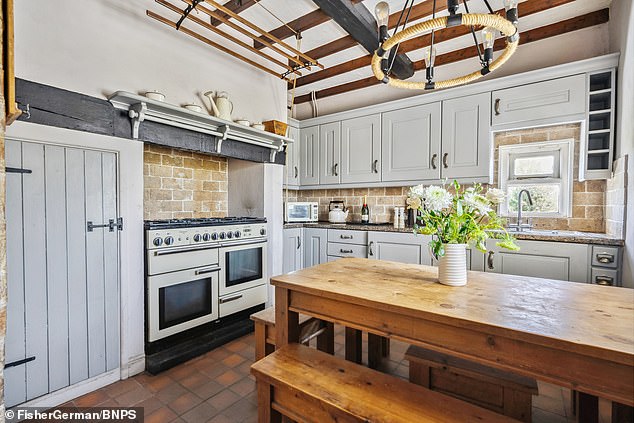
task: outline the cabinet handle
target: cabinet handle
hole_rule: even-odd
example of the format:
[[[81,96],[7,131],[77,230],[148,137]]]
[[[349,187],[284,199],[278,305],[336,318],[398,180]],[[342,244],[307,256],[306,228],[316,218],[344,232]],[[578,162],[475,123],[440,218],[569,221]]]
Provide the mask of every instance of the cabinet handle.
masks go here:
[[[300,249],[301,247],[301,237],[299,236],[297,236],[297,242],[298,244],[297,249]]]
[[[340,253],[350,254],[353,253],[353,250],[349,249],[351,250],[348,250],[340,249]]]
[[[336,163],[334,164],[334,168],[333,170],[334,176],[338,176],[338,163]]]
[[[496,99],[495,100],[494,107],[495,115],[498,116],[500,115],[500,99],[498,98]]]
[[[487,260],[488,269],[493,270],[494,270],[494,264],[493,260],[494,252],[489,250]]]
[[[431,158],[431,165],[432,169],[437,169],[436,161],[437,157],[437,154],[433,154]]]
[[[343,239],[353,239],[353,236],[351,235],[342,235],[344,234],[340,235],[340,238]]]
[[[613,277],[605,276],[596,276],[595,279],[595,283],[598,285],[609,286],[613,286],[614,281]]]
[[[443,164],[444,168],[448,168],[448,153],[444,153],[443,158]]]
[[[368,248],[369,250],[368,252],[369,256],[374,256],[373,249],[374,242],[372,240],[369,244]]]
[[[296,165],[294,168],[294,178],[297,178],[298,176],[298,168]]]
[[[600,263],[605,264],[613,263],[614,261],[614,255],[606,253],[598,253],[600,254],[596,254],[597,261]]]
[[[374,160],[373,165],[373,171],[374,173],[378,173],[378,168],[377,170],[378,163],[378,159],[376,160]]]

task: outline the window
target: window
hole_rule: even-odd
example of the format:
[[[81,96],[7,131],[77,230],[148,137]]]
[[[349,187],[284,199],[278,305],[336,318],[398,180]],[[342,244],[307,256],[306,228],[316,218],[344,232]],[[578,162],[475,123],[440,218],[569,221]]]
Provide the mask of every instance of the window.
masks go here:
[[[504,216],[516,215],[518,208],[518,193],[525,188],[530,192],[533,204],[529,204],[525,197],[522,202],[522,212],[525,216],[546,217],[569,217],[571,210],[572,188],[572,155],[574,140],[567,140],[506,146],[499,146],[499,187],[506,192],[507,196],[506,202],[502,203],[500,213]]]

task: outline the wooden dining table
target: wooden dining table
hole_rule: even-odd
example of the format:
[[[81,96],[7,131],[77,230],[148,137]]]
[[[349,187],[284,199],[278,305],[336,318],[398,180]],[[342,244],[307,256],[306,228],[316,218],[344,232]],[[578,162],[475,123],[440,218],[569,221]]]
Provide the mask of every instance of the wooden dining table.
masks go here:
[[[439,284],[436,267],[354,258],[346,258],[271,278],[271,282],[275,287],[276,321],[276,347],[299,341],[298,312],[352,328],[405,342],[552,383],[575,390],[591,398],[599,397],[615,402],[614,413],[628,415],[634,405],[634,290],[630,289],[518,276],[469,271],[467,286],[453,287]],[[592,413],[581,409],[580,421],[593,421]]]

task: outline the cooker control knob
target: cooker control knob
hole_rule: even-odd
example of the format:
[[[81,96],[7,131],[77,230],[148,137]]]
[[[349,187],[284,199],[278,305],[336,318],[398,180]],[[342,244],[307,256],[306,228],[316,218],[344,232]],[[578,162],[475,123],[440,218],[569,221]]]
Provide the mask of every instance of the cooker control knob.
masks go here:
[[[239,231],[235,231],[234,233],[234,237],[236,238],[240,238],[241,234],[241,232]]]
[[[206,242],[210,240],[210,234],[208,233],[204,233],[202,238],[204,239],[202,240]]]
[[[226,234],[227,238],[230,239],[233,237],[233,232],[229,231]]]
[[[171,246],[174,242],[174,238],[171,236],[169,236],[164,239],[164,243],[169,246],[170,244]]]
[[[193,238],[194,241],[196,242],[200,242],[202,238],[200,234],[195,234]]]
[[[266,230],[265,228],[261,228],[260,231],[260,235],[266,235]]]
[[[159,237],[155,238],[154,237],[153,244],[155,246],[161,246],[163,243],[163,239]]]
[[[218,236],[219,235],[215,232],[211,234],[211,239],[213,240],[217,240]]]
[[[221,239],[225,239],[225,232],[220,232],[219,237]]]

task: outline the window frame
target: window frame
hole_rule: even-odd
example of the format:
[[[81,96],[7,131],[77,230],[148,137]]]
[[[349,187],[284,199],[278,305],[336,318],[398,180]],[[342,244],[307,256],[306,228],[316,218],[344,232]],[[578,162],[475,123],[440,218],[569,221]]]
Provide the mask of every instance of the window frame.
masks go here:
[[[506,193],[509,186],[518,185],[529,185],[540,184],[559,185],[560,189],[559,204],[559,212],[552,213],[546,212],[536,212],[522,211],[523,216],[530,217],[540,217],[563,218],[571,217],[572,207],[573,175],[574,139],[566,139],[562,140],[550,141],[498,146],[499,161],[498,166],[498,187]],[[554,154],[559,160],[555,159],[555,164],[552,173],[532,176],[525,176],[515,177],[514,172],[514,159],[531,156],[550,156]],[[500,215],[506,217],[515,216],[514,212],[508,211],[508,198],[500,204]]]

